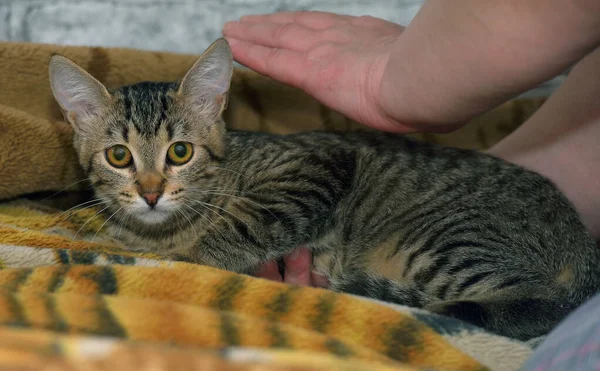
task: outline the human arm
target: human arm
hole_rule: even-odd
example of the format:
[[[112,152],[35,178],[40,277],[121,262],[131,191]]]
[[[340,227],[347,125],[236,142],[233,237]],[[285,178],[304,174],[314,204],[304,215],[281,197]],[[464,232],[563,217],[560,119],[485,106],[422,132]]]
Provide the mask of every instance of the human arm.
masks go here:
[[[463,0],[456,2],[429,0],[406,29],[392,23],[369,17],[353,17],[317,12],[289,12],[243,17],[241,21],[228,23],[223,31],[230,43],[236,60],[261,73],[304,90],[326,105],[364,124],[383,130],[403,132],[412,131],[448,131],[458,128],[469,119],[560,73],[593,49],[600,40],[600,3],[593,0],[562,1],[558,0],[505,1],[483,2],[476,0]]]

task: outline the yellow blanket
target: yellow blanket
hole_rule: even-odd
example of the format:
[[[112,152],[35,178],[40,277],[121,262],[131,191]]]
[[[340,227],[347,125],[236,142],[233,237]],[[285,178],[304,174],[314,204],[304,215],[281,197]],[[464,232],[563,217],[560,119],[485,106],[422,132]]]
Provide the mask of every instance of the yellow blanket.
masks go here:
[[[47,72],[47,62],[55,51],[72,59],[110,87],[143,80],[169,81],[180,78],[195,60],[194,56],[132,50],[6,43],[0,43],[0,201],[0,275],[0,368],[41,370],[67,366],[74,370],[142,369],[313,370],[454,370],[517,369],[532,349],[526,344],[498,337],[467,325],[413,309],[384,304],[318,289],[294,287],[205,267],[166,261],[157,256],[123,252],[108,243],[103,233],[104,220],[96,214],[98,210],[82,206],[65,211],[71,200],[58,196],[27,201],[23,196],[35,192],[84,189],[85,181],[70,143],[71,133],[50,93]],[[305,130],[355,129],[360,126],[318,104],[301,92],[244,70],[235,72],[230,103],[225,119],[232,128],[286,133]],[[451,135],[416,135],[422,139],[469,148],[487,148],[510,132],[540,105],[543,100],[523,100],[508,103]]]

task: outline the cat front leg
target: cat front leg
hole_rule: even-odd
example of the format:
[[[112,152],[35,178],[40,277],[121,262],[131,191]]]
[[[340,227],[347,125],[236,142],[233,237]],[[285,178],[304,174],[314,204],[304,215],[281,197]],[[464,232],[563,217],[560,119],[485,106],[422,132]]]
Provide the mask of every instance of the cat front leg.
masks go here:
[[[264,263],[282,258],[300,245],[313,241],[329,219],[338,200],[326,196],[335,187],[319,184],[323,189],[306,182],[298,185],[286,178],[284,174],[272,174],[273,179],[263,180],[259,183],[261,190],[246,190],[243,197],[237,197],[218,208],[220,212],[215,216],[208,230],[191,249],[179,253],[179,257],[185,260],[230,271],[244,273],[253,273]],[[299,191],[300,186],[303,190]]]
[[[234,245],[230,245],[222,241],[215,241],[211,243],[207,243],[204,241],[199,241],[195,246],[182,250],[170,252],[167,256],[170,260],[180,261],[209,266],[216,268],[233,272],[251,275],[255,273],[257,269],[263,261],[257,254],[237,249]],[[213,243],[217,243],[221,247],[215,248]]]
[[[273,228],[256,214],[248,215],[242,212],[237,208],[230,205],[224,213],[218,218],[214,218],[213,224],[193,245],[173,250],[167,253],[169,259],[210,266],[221,269],[238,273],[254,274],[262,264],[270,260],[281,258],[294,249],[296,245],[293,235],[279,228]]]

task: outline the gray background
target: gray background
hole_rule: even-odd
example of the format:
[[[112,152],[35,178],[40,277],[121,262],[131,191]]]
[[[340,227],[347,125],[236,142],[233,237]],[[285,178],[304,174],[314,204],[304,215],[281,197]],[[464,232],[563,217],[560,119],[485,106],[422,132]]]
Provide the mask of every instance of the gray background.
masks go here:
[[[418,11],[424,0],[53,0],[0,0],[0,40],[27,41],[58,44],[124,47],[198,54],[220,35],[220,31],[224,22],[238,18],[245,14],[274,12],[284,10],[320,10],[353,15],[371,15],[401,24],[406,26]],[[555,79],[527,95],[548,95],[558,84],[561,79]]]

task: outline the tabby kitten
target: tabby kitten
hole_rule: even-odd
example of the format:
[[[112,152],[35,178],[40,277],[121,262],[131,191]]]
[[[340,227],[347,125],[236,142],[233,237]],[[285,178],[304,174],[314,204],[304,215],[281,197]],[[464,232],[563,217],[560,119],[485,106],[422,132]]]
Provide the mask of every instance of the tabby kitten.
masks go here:
[[[54,55],[50,63],[50,79],[54,96],[74,129],[74,147],[98,197],[109,205],[110,230],[127,247],[238,272],[251,273],[263,262],[282,257],[304,242],[313,250],[315,269],[331,278],[332,289],[415,307],[464,320],[497,333],[519,339],[529,339],[546,333],[576,307],[599,290],[600,250],[582,225],[573,207],[549,180],[529,171],[475,151],[442,147],[386,133],[306,133],[283,136],[261,133],[226,131],[222,118],[233,69],[231,52],[225,39],[219,39],[208,48],[179,83],[144,82],[109,91],[102,84],[66,58]]]

